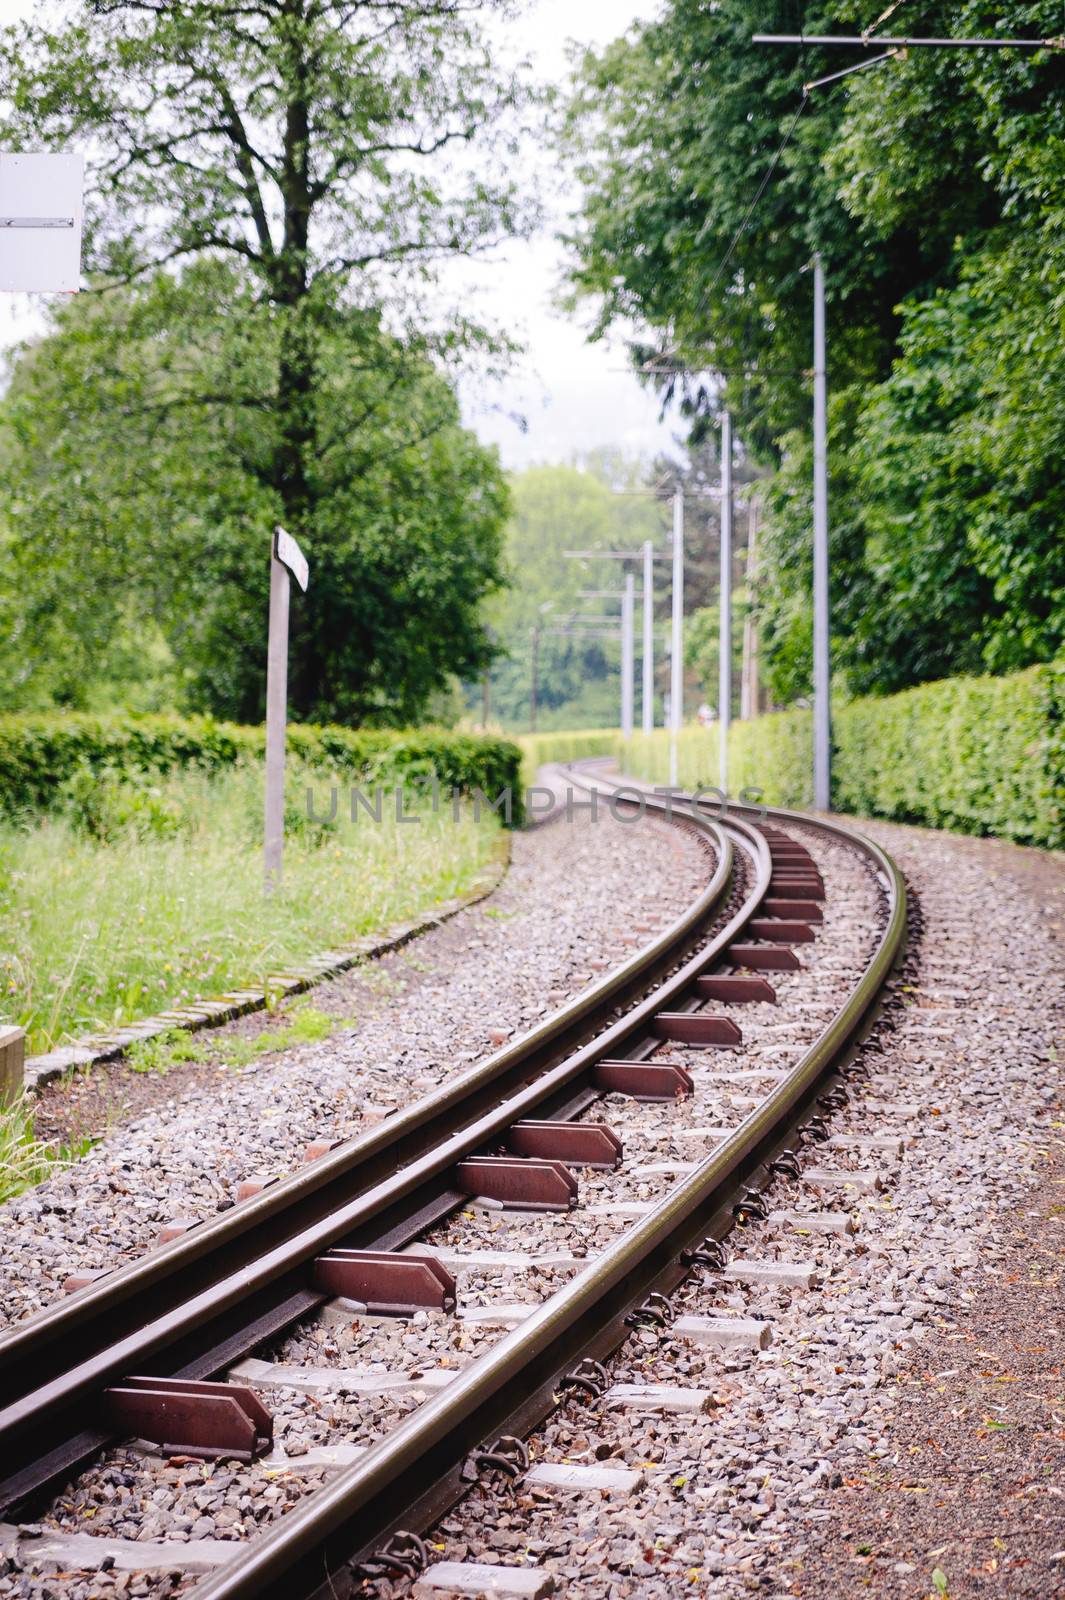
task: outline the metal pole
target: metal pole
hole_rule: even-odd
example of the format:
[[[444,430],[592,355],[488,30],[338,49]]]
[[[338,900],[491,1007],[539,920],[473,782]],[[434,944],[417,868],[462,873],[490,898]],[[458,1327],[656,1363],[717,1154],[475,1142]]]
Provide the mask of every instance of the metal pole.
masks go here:
[[[684,593],[684,504],[683,489],[679,486],[674,493],[673,510],[672,628],[671,648],[670,765],[670,784],[675,787],[678,780],[678,764],[677,737],[683,725],[683,615]]]
[[[280,886],[282,879],[284,820],[285,749],[287,708],[287,667],[289,620],[290,575],[287,567],[279,560],[272,539],[267,670],[264,846],[264,889],[269,895]]]
[[[828,483],[827,476],[827,399],[824,271],[821,255],[814,255],[814,482],[813,505],[813,606],[814,766],[814,807],[820,811],[829,811],[831,803],[830,742],[831,736],[829,608]]]
[[[759,715],[759,686],[758,639],[753,610],[754,586],[757,574],[757,546],[759,506],[757,496],[753,494],[748,505],[748,541],[746,574],[747,596],[747,610],[744,621],[742,678],[740,715],[743,720],[754,719]]]
[[[728,793],[728,740],[731,715],[732,678],[732,435],[730,415],[726,412],[722,418],[721,445],[720,562],[719,689],[719,787],[723,793]]]
[[[530,732],[535,734],[537,725],[538,703],[538,664],[540,633],[540,627],[538,622],[531,631],[532,643],[530,714]]]
[[[645,541],[643,548],[643,647],[642,670],[642,728],[645,735],[654,731],[654,670],[653,647],[653,546],[651,541]]]
[[[621,722],[623,739],[630,740],[633,734],[634,718],[634,594],[635,582],[634,575],[630,570],[626,573],[622,601],[621,700]]]

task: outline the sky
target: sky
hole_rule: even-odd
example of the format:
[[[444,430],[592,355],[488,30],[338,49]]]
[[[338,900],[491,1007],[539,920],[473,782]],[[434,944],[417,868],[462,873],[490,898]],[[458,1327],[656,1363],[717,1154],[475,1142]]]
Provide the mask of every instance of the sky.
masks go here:
[[[503,380],[489,384],[463,384],[461,394],[465,419],[485,441],[498,445],[505,466],[514,470],[534,462],[562,462],[603,445],[619,448],[627,454],[649,456],[672,445],[675,425],[659,423],[657,403],[628,370],[624,344],[619,338],[589,344],[584,331],[592,316],[591,307],[573,317],[553,306],[565,255],[554,234],[576,201],[576,190],[562,185],[551,195],[544,229],[533,240],[515,241],[489,263],[455,268],[454,282],[475,297],[478,314],[500,325],[528,348]],[[566,76],[568,42],[601,45],[659,9],[655,0],[529,0],[522,18],[509,26],[508,46],[531,56],[536,76],[558,84]],[[41,325],[40,310],[31,295],[1,295],[0,300],[0,349],[37,331]],[[2,0],[5,22],[33,12],[35,0]],[[530,163],[544,157],[530,150]]]
[[[676,426],[658,422],[658,403],[631,374],[621,338],[589,343],[584,334],[594,315],[591,306],[573,316],[552,306],[566,255],[554,236],[578,198],[576,187],[565,186],[554,193],[543,232],[534,240],[513,243],[495,265],[480,276],[483,311],[508,327],[528,348],[504,384],[482,398],[463,394],[465,416],[482,437],[499,445],[505,465],[516,468],[533,462],[561,461],[600,446],[617,446],[630,455],[648,455],[670,447]],[[558,84],[566,77],[568,43],[602,45],[624,32],[633,22],[653,16],[659,8],[655,0],[534,0],[514,30],[515,39],[530,55],[536,76]],[[527,433],[504,413],[513,410],[525,417]]]

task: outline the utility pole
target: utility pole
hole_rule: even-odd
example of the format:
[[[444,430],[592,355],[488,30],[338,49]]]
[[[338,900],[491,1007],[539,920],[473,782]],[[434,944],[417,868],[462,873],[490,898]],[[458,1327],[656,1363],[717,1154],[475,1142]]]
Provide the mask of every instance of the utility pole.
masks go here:
[[[819,252],[814,255],[814,460],[813,509],[813,626],[814,742],[814,808],[821,811],[829,811],[831,804],[831,739],[829,605],[829,543],[827,453],[827,403],[824,263]]]
[[[649,540],[643,544],[643,643],[642,666],[642,729],[645,734],[653,733],[654,726],[654,671],[653,648],[653,543]]]
[[[757,546],[759,515],[760,508],[757,496],[752,494],[748,504],[748,537],[746,578],[748,606],[744,621],[743,654],[741,688],[741,719],[755,719],[759,714],[759,682],[758,635],[752,608],[752,599],[757,573]]]
[[[721,439],[720,560],[719,691],[719,789],[728,794],[728,741],[731,716],[732,681],[732,522],[733,499],[732,480],[732,434],[730,413],[725,412],[722,418]]]
[[[670,766],[670,784],[675,787],[678,780],[678,762],[677,739],[683,724],[683,616],[684,594],[684,495],[682,486],[678,486],[674,493],[673,510],[672,626],[671,641]]]
[[[621,655],[621,725],[627,739],[632,736],[634,720],[635,654],[634,633],[634,576],[627,564],[642,559],[644,575],[644,730],[649,731],[648,719],[651,715],[653,679],[649,679],[649,665],[653,660],[653,586],[649,575],[654,560],[671,560],[669,555],[655,551],[649,540],[638,550],[595,549],[563,551],[564,559],[586,561],[597,560],[617,560],[626,563],[624,588],[620,591],[581,591],[586,598],[620,598],[622,604]],[[606,619],[586,618],[590,623]],[[674,548],[674,574],[676,574],[676,554]],[[674,501],[674,521],[677,515],[675,496]],[[677,625],[674,605],[674,631]],[[683,514],[683,502],[681,497],[681,518]],[[652,693],[647,689],[650,680]]]
[[[530,716],[530,732],[535,734],[537,723],[538,695],[538,667],[540,632],[540,625],[538,621],[530,631],[532,643],[531,669]]]
[[[627,741],[632,739],[634,720],[634,575],[631,570],[626,572],[622,601],[621,721],[622,736]]]

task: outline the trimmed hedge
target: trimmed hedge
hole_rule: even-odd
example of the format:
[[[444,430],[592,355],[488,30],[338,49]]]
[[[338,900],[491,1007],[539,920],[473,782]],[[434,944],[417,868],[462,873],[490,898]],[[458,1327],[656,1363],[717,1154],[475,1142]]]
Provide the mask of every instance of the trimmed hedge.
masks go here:
[[[1007,677],[956,678],[921,686],[882,700],[862,699],[842,708],[837,718],[834,802],[839,809],[976,834],[990,834],[1018,842],[1053,847],[1065,845],[1065,665],[1038,666]]]
[[[537,772],[541,766],[557,763],[566,763],[594,756],[617,755],[620,748],[620,732],[614,728],[563,733],[531,734],[519,737],[517,741],[523,753],[523,781],[527,790],[535,784]]]
[[[960,677],[923,685],[890,697],[860,699],[839,707],[834,726],[833,803],[837,810],[1054,848],[1065,846],[1065,661],[1002,677]],[[812,805],[812,712],[795,709],[732,725],[729,745],[730,793],[757,787],[767,803],[802,808]],[[717,785],[717,730],[686,727],[678,739],[678,776],[684,787]],[[668,781],[670,737],[665,730],[632,738],[623,762],[636,776],[660,783]]]
[[[212,773],[264,754],[265,730],[200,717],[58,714],[0,716],[0,814],[23,815],[46,811],[55,805],[60,787],[77,772],[85,769],[145,775],[190,768]],[[508,785],[515,794],[514,821],[521,821],[521,751],[510,740],[434,731],[392,732],[294,724],[287,729],[290,753],[310,766],[365,782],[411,782],[436,775],[443,789],[470,792],[480,788],[491,802]]]

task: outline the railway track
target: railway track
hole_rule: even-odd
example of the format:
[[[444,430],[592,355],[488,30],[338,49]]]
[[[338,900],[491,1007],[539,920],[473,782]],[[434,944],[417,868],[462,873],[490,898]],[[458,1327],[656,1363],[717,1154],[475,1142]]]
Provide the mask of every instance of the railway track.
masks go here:
[[[846,1096],[845,1077],[904,939],[905,889],[885,854],[833,824],[781,814],[734,813],[720,820],[644,795],[639,804],[698,834],[713,864],[705,890],[681,918],[544,1024],[378,1127],[315,1158],[207,1224],[176,1224],[173,1241],[136,1263],[107,1274],[1,1337],[0,1512],[9,1518],[35,1506],[124,1435],[155,1441],[162,1456],[143,1455],[143,1474],[208,1455],[266,1463],[273,1477],[323,1476],[255,1540],[203,1553],[198,1597],[341,1595],[383,1576],[417,1575],[428,1558],[419,1536],[485,1475],[523,1476],[523,1439],[555,1408],[610,1392],[604,1363],[633,1335],[668,1326],[682,1285],[725,1267],[721,1242],[736,1224],[766,1216],[765,1188],[810,1172],[810,1150],[831,1137],[826,1119]],[[323,1421],[309,1464],[274,1439],[326,1396],[350,1397]],[[836,905],[815,857],[845,856],[864,881],[864,912]],[[714,1317],[684,1331],[713,1348],[764,1338],[757,1318]],[[613,789],[598,772],[569,772],[566,779],[599,805]],[[860,1182],[842,1155],[838,1172],[820,1165],[823,1187]],[[817,941],[826,950],[814,976],[803,969],[801,950]],[[665,1162],[634,1157],[660,1147],[684,1153]],[[518,1283],[521,1298],[501,1303],[500,1285]],[[169,1544],[163,1565],[183,1566],[180,1546]],[[664,1398],[633,1393],[619,1402],[648,1405]],[[707,1097],[722,1111],[705,1127]]]

